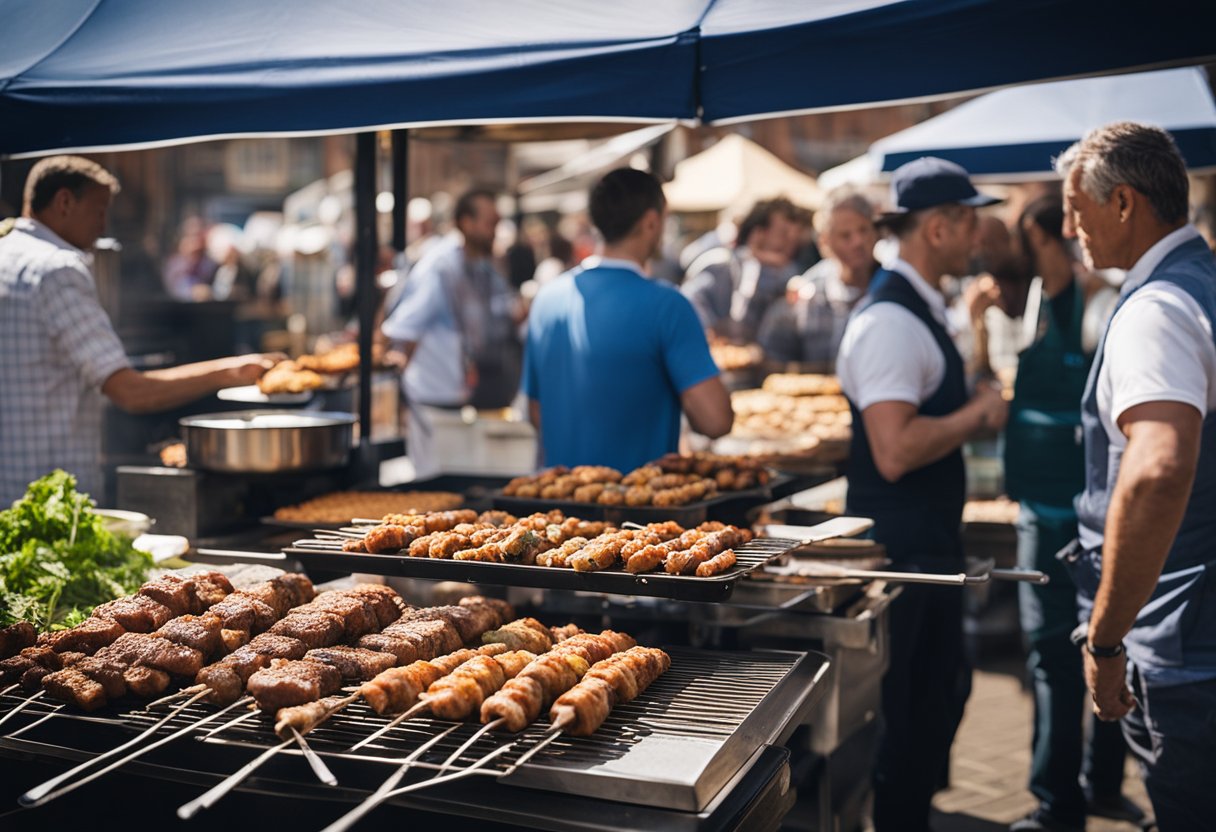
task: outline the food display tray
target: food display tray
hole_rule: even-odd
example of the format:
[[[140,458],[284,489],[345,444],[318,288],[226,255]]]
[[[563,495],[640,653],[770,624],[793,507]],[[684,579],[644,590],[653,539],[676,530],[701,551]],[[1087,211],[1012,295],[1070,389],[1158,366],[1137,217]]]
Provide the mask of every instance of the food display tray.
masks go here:
[[[467,583],[581,591],[609,594],[659,597],[685,601],[716,602],[729,598],[739,580],[761,565],[784,554],[797,545],[796,541],[763,537],[735,548],[737,564],[722,574],[710,577],[671,575],[664,572],[653,572],[635,575],[616,568],[592,572],[578,572],[570,568],[409,557],[405,555],[345,553],[318,540],[297,541],[295,545],[283,549],[284,554],[298,561],[307,572],[329,574],[354,572],[445,581],[463,581]]]
[[[462,494],[465,500],[456,508],[466,508],[481,511],[489,510],[492,506],[492,499],[511,478],[504,476],[468,474],[445,474],[429,478],[405,482],[386,488],[352,486],[349,490],[379,490],[399,492],[418,491],[444,491]],[[259,518],[262,524],[273,527],[304,530],[321,529],[335,530],[350,524],[349,520],[341,523],[326,523],[282,520],[269,515]]]
[[[777,473],[773,475],[767,484],[750,489],[723,492],[709,499],[678,506],[663,507],[647,506],[612,506],[568,500],[551,500],[507,496],[498,491],[492,498],[494,508],[505,510],[519,516],[555,510],[587,520],[601,520],[614,523],[630,522],[645,523],[674,521],[685,527],[693,527],[709,520],[743,523],[747,511],[797,490],[798,478],[790,474]]]

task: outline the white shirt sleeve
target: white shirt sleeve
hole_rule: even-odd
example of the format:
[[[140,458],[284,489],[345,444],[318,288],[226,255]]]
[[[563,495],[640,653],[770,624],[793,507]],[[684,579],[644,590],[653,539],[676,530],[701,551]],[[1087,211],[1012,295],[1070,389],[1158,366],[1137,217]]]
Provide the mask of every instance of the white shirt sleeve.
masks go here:
[[[929,329],[910,311],[894,303],[876,303],[849,320],[839,353],[837,371],[844,393],[863,411],[875,403],[887,401],[905,402],[918,407],[931,396],[941,384],[945,373],[945,361]]]
[[[1099,385],[1099,391],[1108,402],[1099,401],[1100,413],[1109,414],[1108,430],[1115,429],[1122,414],[1140,404],[1157,401],[1179,402],[1193,406],[1205,416],[1211,410],[1216,389],[1216,345],[1213,341],[1212,324],[1198,304],[1183,290],[1166,282],[1140,289],[1123,307],[1112,320],[1106,341],[1103,368],[1107,383]]]

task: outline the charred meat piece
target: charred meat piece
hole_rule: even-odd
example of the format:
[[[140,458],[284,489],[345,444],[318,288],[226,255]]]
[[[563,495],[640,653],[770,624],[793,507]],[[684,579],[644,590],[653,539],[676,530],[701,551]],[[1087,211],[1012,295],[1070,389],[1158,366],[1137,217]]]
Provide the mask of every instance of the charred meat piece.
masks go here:
[[[170,609],[174,616],[196,613],[201,610],[201,602],[195,585],[192,581],[171,573],[148,582],[141,587],[139,594],[149,597]]]
[[[0,660],[6,659],[18,653],[23,649],[35,645],[37,638],[37,632],[30,622],[21,621],[7,627],[0,629]]]
[[[128,632],[149,633],[157,629],[173,618],[174,614],[169,608],[147,596],[138,594],[131,596],[117,599],[98,606],[92,612],[93,617],[111,619],[117,622]]]
[[[176,676],[195,677],[203,665],[203,654],[197,650],[150,634],[127,633],[97,654],[100,659],[125,665],[145,665]]]
[[[343,618],[335,613],[318,610],[294,612],[280,620],[269,630],[270,634],[287,636],[301,641],[311,649],[328,646],[338,643],[342,638],[345,630]]]
[[[372,607],[375,613],[378,624],[380,628],[387,626],[401,617],[402,610],[398,605],[400,598],[396,591],[389,587],[377,584],[360,584],[343,592],[347,594],[359,598]]]
[[[358,644],[361,648],[392,655],[396,664],[406,664],[419,659],[419,641],[400,634],[377,633],[365,636],[359,640]]]
[[[194,585],[199,604],[198,609],[191,611],[198,615],[234,592],[234,588],[227,577],[218,571],[204,571],[192,575],[188,578]]]
[[[277,619],[274,609],[261,600],[237,591],[209,609],[210,612],[220,616],[226,629],[243,630],[255,634],[263,632],[270,628]]]
[[[311,581],[306,575],[299,573],[287,573],[271,580],[270,582],[283,590],[286,594],[291,607],[302,605],[312,601],[316,596],[316,591]]]
[[[339,671],[344,681],[363,681],[373,678],[379,673],[395,665],[397,660],[394,655],[362,648],[342,646],[312,649],[305,656],[305,660],[315,661],[330,665]]]
[[[127,693],[127,686],[122,673],[127,669],[126,665],[93,657],[86,657],[71,667],[82,673],[102,686],[108,700],[119,699]]]
[[[302,659],[308,648],[306,644],[300,640],[293,637],[270,633],[264,633],[252,639],[248,645],[239,649],[236,653],[243,653],[247,652],[274,658],[294,659]]]
[[[294,661],[274,659],[270,666],[253,674],[247,682],[247,692],[254,696],[258,707],[265,711],[276,711],[281,708],[304,704],[335,693],[341,687],[341,676],[337,669],[329,665],[311,661]]]
[[[424,660],[460,649],[463,645],[458,632],[449,622],[442,620],[415,620],[406,622],[396,622],[381,633],[367,636],[360,640],[359,646],[391,653],[398,656],[399,663],[415,660]],[[389,637],[380,643],[384,646],[377,646],[377,636]]]
[[[129,693],[142,698],[149,699],[162,694],[168,687],[170,683],[169,675],[159,670],[143,666],[128,667],[122,674]]]
[[[416,609],[401,617],[403,622],[424,620],[443,621],[450,623],[457,630],[462,643],[478,640],[484,629],[478,629],[486,620],[484,613],[479,615],[475,608],[455,605]]]
[[[65,665],[64,654],[57,653],[47,647],[26,647],[19,654],[0,661],[0,687],[6,686],[20,680],[25,672],[36,666],[44,667],[51,671],[60,669]]]
[[[60,631],[44,633],[38,636],[37,645],[48,647],[56,652],[79,652],[90,654],[118,639],[125,631],[118,622],[105,618],[89,618],[72,628]]]
[[[72,666],[46,675],[42,680],[42,686],[49,696],[56,700],[69,703],[85,711],[92,711],[105,705],[107,700],[103,686]]]
[[[334,613],[342,619],[343,629],[342,639],[352,640],[381,629],[373,606],[358,597],[338,592],[322,593],[307,608]]]
[[[220,616],[209,613],[201,616],[187,615],[176,617],[154,633],[158,637],[167,639],[173,643],[188,646],[198,651],[204,656],[210,656],[219,652],[223,644],[222,637],[223,622]]]

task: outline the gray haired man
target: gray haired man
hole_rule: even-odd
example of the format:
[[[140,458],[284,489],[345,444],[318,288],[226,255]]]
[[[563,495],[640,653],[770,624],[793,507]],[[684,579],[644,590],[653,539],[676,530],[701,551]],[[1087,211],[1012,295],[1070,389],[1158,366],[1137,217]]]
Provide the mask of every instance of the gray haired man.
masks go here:
[[[1082,405],[1087,484],[1077,503],[1080,539],[1071,559],[1085,621],[1084,659],[1086,679],[1098,718],[1122,721],[1129,746],[1145,766],[1147,785],[1161,832],[1210,828],[1216,813],[1212,755],[1216,745],[1216,452],[1216,261],[1196,230],[1187,223],[1188,185],[1185,165],[1170,135],[1161,129],[1133,123],[1118,123],[1093,131],[1060,158],[1057,169],[1065,179],[1066,234],[1075,235],[1095,268],[1123,268],[1129,273],[1092,368]]]

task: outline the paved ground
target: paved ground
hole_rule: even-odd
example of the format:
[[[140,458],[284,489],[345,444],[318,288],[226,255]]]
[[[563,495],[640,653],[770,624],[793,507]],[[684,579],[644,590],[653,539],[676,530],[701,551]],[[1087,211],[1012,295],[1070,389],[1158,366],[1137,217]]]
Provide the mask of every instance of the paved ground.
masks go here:
[[[974,675],[973,690],[953,753],[952,788],[938,794],[934,802],[938,813],[933,827],[940,832],[986,832],[1006,829],[1009,824],[1036,808],[1036,799],[1025,789],[1030,761],[1032,701],[1021,682],[1021,667],[1016,659],[1002,659],[996,662],[984,662]],[[1147,810],[1149,804],[1138,772],[1129,758],[1124,794]],[[1137,828],[1126,823],[1090,818],[1086,832],[1128,832]]]

